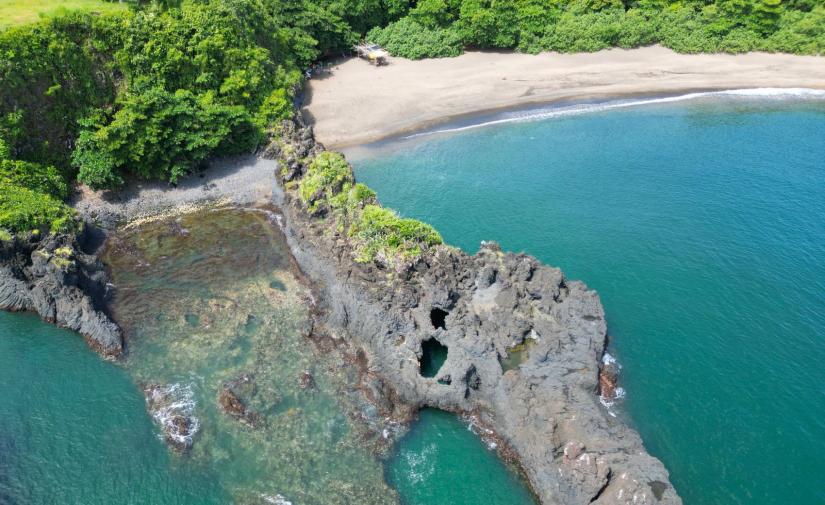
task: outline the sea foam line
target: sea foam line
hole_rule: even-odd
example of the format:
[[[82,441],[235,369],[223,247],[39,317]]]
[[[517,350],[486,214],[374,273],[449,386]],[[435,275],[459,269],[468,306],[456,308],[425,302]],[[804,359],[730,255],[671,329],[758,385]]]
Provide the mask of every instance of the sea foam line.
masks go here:
[[[468,125],[421,132],[402,137],[408,139],[436,134],[458,132],[501,124],[533,121],[561,117],[572,116],[615,109],[692,100],[699,98],[719,96],[752,97],[767,99],[791,99],[795,98],[825,100],[825,90],[821,90],[806,88],[747,88],[727,90],[689,93],[681,95],[645,99],[623,100],[616,100],[591,104],[582,104],[535,109],[519,113],[512,113],[506,117]]]

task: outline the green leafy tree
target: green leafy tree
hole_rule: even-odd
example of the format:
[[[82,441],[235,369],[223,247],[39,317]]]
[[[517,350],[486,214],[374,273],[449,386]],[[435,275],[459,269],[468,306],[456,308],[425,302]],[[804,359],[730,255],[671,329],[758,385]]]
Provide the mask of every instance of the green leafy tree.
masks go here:
[[[94,188],[121,185],[127,172],[146,179],[161,179],[174,183],[214,152],[236,153],[250,148],[258,141],[251,115],[244,107],[221,104],[210,91],[199,96],[185,89],[171,93],[159,87],[152,87],[142,92],[129,94],[119,102],[119,109],[110,119],[103,116],[91,117],[83,123],[87,128],[80,135],[72,161],[78,169],[78,179]]]

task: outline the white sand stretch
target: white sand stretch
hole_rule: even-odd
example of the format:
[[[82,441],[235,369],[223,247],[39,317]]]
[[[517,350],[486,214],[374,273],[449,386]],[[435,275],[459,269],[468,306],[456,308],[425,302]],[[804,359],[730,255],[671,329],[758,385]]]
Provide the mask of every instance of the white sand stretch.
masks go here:
[[[329,74],[310,81],[305,115],[314,123],[316,138],[330,148],[349,146],[428,127],[458,116],[516,106],[566,100],[616,97],[629,95],[664,94],[704,90],[775,87],[795,87],[825,89],[825,57],[759,53],[737,55],[721,54],[682,55],[660,46],[632,50],[614,49],[591,53],[568,54],[546,53],[535,55],[500,52],[470,52],[455,58],[414,61],[392,57],[388,66],[376,68],[361,60],[353,58],[332,67]]]

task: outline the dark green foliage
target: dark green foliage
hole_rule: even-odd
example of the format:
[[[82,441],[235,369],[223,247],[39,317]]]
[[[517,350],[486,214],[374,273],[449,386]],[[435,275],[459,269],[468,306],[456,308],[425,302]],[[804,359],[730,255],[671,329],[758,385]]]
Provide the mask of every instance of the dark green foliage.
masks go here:
[[[119,23],[125,18],[120,15],[97,17],[86,14],[65,14],[37,24],[17,27],[0,32],[0,137],[4,138],[13,157],[63,166],[67,165],[69,150],[78,131],[77,118],[81,117],[90,109],[112,102],[115,92],[115,72],[112,66],[112,39],[118,31],[111,26]]]
[[[214,93],[208,92],[198,96],[185,89],[171,93],[159,87],[153,87],[139,93],[129,93],[118,102],[119,110],[110,118],[99,118],[85,122],[73,156],[73,162],[79,168],[78,179],[95,189],[120,185],[128,172],[142,178],[167,180],[173,183],[214,152],[235,153],[248,150],[257,143],[258,133],[246,108],[239,105],[226,105],[215,100]]]
[[[428,28],[419,24],[414,20],[407,17],[383,29],[375,29],[368,34],[368,39],[383,46],[393,54],[400,55],[408,58],[417,59],[428,57],[452,57],[461,54],[463,46],[460,36],[455,28]]]
[[[742,52],[754,50],[808,54],[825,54],[823,3],[815,0],[510,0],[423,0],[407,17],[384,28],[375,28],[369,37],[387,46],[391,53],[411,58],[449,56],[466,47],[483,48],[512,48],[531,53],[549,50],[565,52],[594,51],[611,47],[636,47],[658,43],[682,52]],[[448,43],[431,33],[451,34]]]

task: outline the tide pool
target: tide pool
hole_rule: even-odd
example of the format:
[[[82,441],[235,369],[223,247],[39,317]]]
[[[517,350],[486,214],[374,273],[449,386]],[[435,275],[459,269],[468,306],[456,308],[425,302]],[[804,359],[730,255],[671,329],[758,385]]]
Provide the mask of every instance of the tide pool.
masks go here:
[[[269,210],[207,210],[116,232],[103,256],[111,268],[115,295],[110,309],[127,334],[128,354],[123,362],[106,362],[89,349],[78,335],[43,323],[33,315],[0,313],[0,505],[80,504],[363,505],[424,504],[428,497],[439,497],[457,505],[478,503],[479,497],[495,497],[491,504],[534,505],[523,480],[453,414],[426,412],[394,452],[383,432],[399,429],[379,416],[357,389],[357,369],[338,350],[314,346],[309,334],[309,288],[294,275],[284,240]],[[143,391],[146,387],[175,392],[174,400],[196,419],[191,450],[179,455],[164,443],[160,423],[147,412]],[[222,391],[230,386],[253,415],[241,420],[221,410]],[[423,448],[434,453],[425,459],[426,474],[405,466]]]
[[[504,249],[528,252],[597,290],[606,308],[613,352],[623,365],[621,381],[628,394],[617,410],[640,432],[649,451],[663,460],[685,504],[796,504],[825,503],[821,472],[825,465],[825,281],[825,101],[801,98],[706,96],[684,101],[589,109],[589,113],[537,114],[545,119],[509,122],[388,142],[349,151],[358,179],[374,188],[383,204],[433,224],[449,243],[473,253],[481,240],[498,240]],[[507,117],[531,118],[528,110]]]

